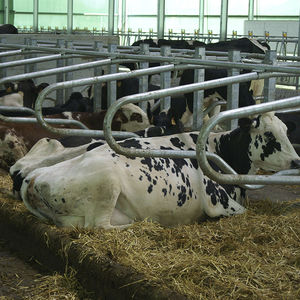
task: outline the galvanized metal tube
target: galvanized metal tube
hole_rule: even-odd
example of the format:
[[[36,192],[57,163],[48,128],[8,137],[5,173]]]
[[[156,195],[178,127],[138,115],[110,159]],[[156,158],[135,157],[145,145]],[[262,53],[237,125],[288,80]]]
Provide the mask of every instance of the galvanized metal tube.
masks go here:
[[[174,63],[181,63],[199,65],[214,67],[235,68],[246,69],[251,70],[254,68],[254,64],[244,63],[237,63],[216,61],[196,59],[191,58],[169,57],[131,54],[115,53],[113,58],[126,59],[130,59],[146,61],[153,60],[151,61]],[[99,56],[108,57],[110,56],[108,52],[101,53],[93,51],[84,51],[74,50],[63,48],[60,50],[47,47],[29,47],[22,45],[4,44],[10,46],[13,48],[23,48],[42,51],[57,52],[70,53],[75,54],[95,56]],[[275,72],[289,72],[297,74],[300,74],[299,68],[288,67],[272,66],[265,64],[255,64],[255,69],[257,70]]]
[[[171,85],[171,72],[169,71],[167,72],[165,72],[161,73],[160,78],[160,85],[161,89],[169,88]],[[160,98],[160,103],[161,111],[169,109],[171,104],[171,97],[168,96],[161,99]],[[170,56],[171,52],[171,47],[169,46],[163,46],[159,49],[161,49],[161,55],[166,57]],[[161,63],[161,65],[165,65],[168,63]]]
[[[44,57],[31,58],[20,60],[10,62],[0,63],[0,69],[4,68],[8,68],[17,66],[30,64],[35,63],[44,62],[48,61],[55,60],[62,57],[62,55],[60,54],[53,54],[55,55],[43,56]]]
[[[221,174],[212,169],[208,162],[205,147],[209,133],[219,122],[236,118],[240,118],[255,114],[287,108],[296,107],[300,105],[300,96],[261,104],[253,106],[245,107],[223,112],[211,118],[201,129],[198,137],[196,149],[197,159],[203,173],[219,183],[228,184],[293,184],[300,184],[300,176],[290,176],[288,177],[264,175],[243,175]]]
[[[148,76],[144,75],[146,76],[141,76],[139,79],[139,92],[142,93],[148,91]],[[150,55],[149,54],[149,45],[147,44],[141,44],[140,47],[142,53]],[[140,62],[139,65],[140,69],[145,69],[149,68],[149,63],[147,62]],[[147,103],[145,102],[141,102],[140,105],[141,109],[146,112],[147,110]]]
[[[276,82],[276,78],[267,78],[264,83],[263,94],[264,98],[264,102],[273,101],[275,100],[275,94]],[[265,59],[264,62],[265,63],[272,65],[276,64],[276,52],[273,50],[268,50],[266,53]]]
[[[62,124],[63,125],[69,125],[78,126],[79,128],[83,128],[80,130],[86,130],[88,129],[85,125],[80,122],[75,120],[57,119],[46,118],[45,121],[46,122],[50,124],[58,125]],[[38,123],[37,119],[36,118],[16,117],[7,117],[0,114],[0,120],[4,122],[11,123],[20,123],[33,124]],[[56,134],[60,134],[59,132]]]
[[[66,72],[82,70],[99,66],[109,65],[108,64],[121,62],[124,60],[117,60],[105,59],[100,61],[95,61],[71,66],[67,66],[58,68],[55,68],[47,70],[39,71],[32,73],[17,75],[7,77],[0,79],[0,84],[1,84],[12,81],[17,81],[32,78],[39,78],[45,76],[54,75],[62,72]]]
[[[240,107],[239,106],[239,85],[238,83],[236,84],[228,85],[227,92],[227,105],[226,109],[228,110],[236,108]],[[241,57],[240,56],[240,52],[235,50],[231,50],[233,51],[229,51],[228,56],[229,54],[229,60],[233,62],[237,62],[240,61]],[[231,120],[228,122],[226,124],[227,129],[230,130],[237,127],[237,120],[235,119],[236,120]],[[236,68],[233,68],[228,70],[228,76],[234,76],[239,74],[240,70]]]
[[[203,108],[204,94],[204,90],[198,90],[200,91],[195,91],[193,94],[193,130],[199,130],[201,127],[203,123],[203,115],[204,117]],[[194,82],[204,82],[205,80],[205,70],[203,69],[195,69],[194,74]],[[198,46],[195,50],[195,58],[199,58],[200,56],[203,60],[205,57],[205,48],[198,48]]]
[[[18,50],[17,50],[2,52],[0,53],[0,57],[11,56],[19,54],[22,54],[23,50],[22,52],[22,49]]]

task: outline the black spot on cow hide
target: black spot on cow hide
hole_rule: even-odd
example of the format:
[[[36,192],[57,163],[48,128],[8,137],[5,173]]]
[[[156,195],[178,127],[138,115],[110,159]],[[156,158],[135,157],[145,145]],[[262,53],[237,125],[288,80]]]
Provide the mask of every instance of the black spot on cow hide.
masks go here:
[[[267,144],[262,146],[263,152],[260,156],[262,161],[264,161],[265,158],[274,153],[277,151],[281,151],[281,144],[277,142],[275,137],[272,132],[265,132],[264,134],[266,143]]]

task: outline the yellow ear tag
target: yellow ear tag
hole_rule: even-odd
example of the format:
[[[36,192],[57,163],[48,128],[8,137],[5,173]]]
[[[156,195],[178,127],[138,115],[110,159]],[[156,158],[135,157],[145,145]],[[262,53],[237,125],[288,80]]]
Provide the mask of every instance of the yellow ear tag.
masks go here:
[[[121,87],[122,83],[121,81],[118,81],[117,84],[118,87]]]
[[[174,125],[176,125],[176,123],[173,117],[171,120],[171,124]]]
[[[6,90],[7,93],[11,93],[12,92],[12,88],[10,87],[9,86]]]

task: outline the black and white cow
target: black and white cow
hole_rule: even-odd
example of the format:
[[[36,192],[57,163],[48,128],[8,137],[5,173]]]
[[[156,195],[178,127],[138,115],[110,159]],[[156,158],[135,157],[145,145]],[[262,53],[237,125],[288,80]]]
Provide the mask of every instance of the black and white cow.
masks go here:
[[[276,112],[276,116],[282,120],[285,124],[287,127],[287,134],[290,141],[294,146],[295,144],[295,149],[298,155],[300,155],[300,112],[294,111],[293,112],[277,113]]]
[[[139,82],[138,78],[125,78],[127,79],[118,80],[116,86],[116,99],[118,99],[127,96],[139,93]],[[101,97],[101,109],[103,110],[107,110],[108,108],[108,89],[106,81],[102,86]],[[159,86],[149,83],[148,86],[148,91],[153,91],[158,90],[161,88]],[[88,96],[93,102],[94,98],[93,86],[89,87]]]
[[[19,193],[23,180],[29,173],[38,168],[50,166],[69,159],[80,155],[87,151],[105,144],[105,140],[81,136],[67,136],[62,138],[57,139],[43,138],[36,142],[28,152],[24,151],[23,155],[10,167],[10,175],[13,181],[13,194],[19,199]],[[183,132],[183,126],[179,121],[177,124],[166,126],[151,126],[145,129],[134,132],[137,136],[148,138],[158,136],[166,136]],[[20,147],[16,150],[20,151]]]
[[[192,127],[193,119],[193,93],[189,93],[177,96],[171,98],[171,102],[170,109],[166,112],[160,112],[159,109],[152,112],[148,109],[147,113],[150,120],[152,119],[154,125],[164,125],[164,120],[165,116],[179,120],[183,123],[184,127],[188,128]],[[210,106],[214,102],[227,99],[227,86],[222,86],[220,87],[212,88],[204,90],[204,97],[203,110]],[[252,95],[252,91],[249,91],[250,86],[250,82],[244,82],[239,84],[239,107],[244,107],[254,105],[255,101]],[[228,73],[226,69],[205,69],[205,76],[204,80],[207,81],[227,77]],[[188,69],[183,72],[179,85],[185,85],[194,83],[194,70]],[[220,110],[220,106],[217,106],[210,114],[217,114]]]
[[[246,192],[238,186],[218,184],[204,175],[194,159],[147,158],[130,158],[116,154],[108,145],[102,145],[72,159],[47,167],[37,169],[32,172],[24,179],[21,189],[21,196],[27,208],[40,219],[50,221],[59,226],[100,227],[105,229],[126,227],[136,220],[141,220],[148,218],[163,225],[170,226],[178,224],[191,224],[206,216],[212,217],[229,216],[242,213],[246,210],[241,204]],[[241,119],[240,127],[231,132],[210,134],[206,149],[221,155],[239,174],[253,174],[260,168],[271,171],[277,171],[294,167],[300,167],[300,159],[294,150],[286,135],[286,127],[272,112],[249,119]],[[155,137],[147,139],[134,138],[118,142],[124,147],[134,147],[139,149],[184,150],[195,150],[197,132],[183,133],[166,137]]]

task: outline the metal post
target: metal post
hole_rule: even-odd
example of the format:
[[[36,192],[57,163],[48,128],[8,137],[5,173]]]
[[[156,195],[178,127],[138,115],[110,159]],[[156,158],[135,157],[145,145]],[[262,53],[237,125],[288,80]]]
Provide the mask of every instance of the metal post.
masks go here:
[[[222,0],[221,5],[221,13],[220,20],[221,18],[220,25],[220,41],[225,41],[227,37],[227,30],[228,12],[228,0]]]
[[[254,0],[247,0],[249,1],[248,4],[248,20],[254,20]]]
[[[239,84],[238,83],[234,84],[228,85],[227,90],[227,110],[229,110],[234,109],[239,107]],[[234,50],[230,50],[228,53],[228,57],[229,61],[234,62],[240,62],[241,58],[240,51]],[[228,130],[231,130],[237,127],[238,123],[237,125],[238,120],[236,119],[232,119],[228,121],[226,125]],[[231,68],[233,69],[228,69],[228,76],[235,76],[240,74],[240,70],[237,68]]]
[[[117,82],[115,81],[111,81],[107,83],[107,107],[108,107],[117,100]],[[117,73],[117,65],[115,64],[113,64],[108,67],[108,71],[110,74]],[[108,52],[112,53],[116,52],[117,48],[117,45],[109,44],[108,47]]]
[[[33,65],[27,64],[25,65],[24,66],[24,73],[30,73],[31,71],[31,66]],[[24,44],[28,46],[31,46],[32,42],[31,38],[29,37],[24,39]],[[28,59],[32,57],[30,54],[26,54],[25,56],[24,54],[24,59]]]
[[[72,33],[73,29],[73,0],[68,0],[67,13],[67,33],[70,34]]]
[[[114,33],[114,17],[115,5],[114,0],[109,0],[108,15],[108,33],[109,35],[113,35]]]
[[[160,83],[161,89],[163,89],[171,87],[171,73],[169,70],[168,72],[164,72],[160,74]],[[170,108],[171,101],[171,97],[169,96],[162,98],[160,103],[161,111],[164,110],[166,110]],[[169,46],[162,46],[161,49],[161,56],[170,56],[171,52],[171,47]],[[161,63],[162,66],[165,65],[169,64],[167,63]]]
[[[200,34],[204,34],[204,14],[205,2],[204,0],[200,0],[199,3],[199,32]]]
[[[29,70],[30,74],[32,72],[36,72],[37,70],[37,65],[36,63],[34,64],[29,65]],[[30,42],[30,46],[32,46],[36,47],[37,45],[37,40],[35,39],[31,39]],[[31,58],[37,57],[37,55],[35,54],[31,54],[30,57]]]
[[[98,112],[101,111],[102,97],[102,83],[96,83],[92,86],[94,87],[93,100],[93,110],[94,112]],[[98,41],[95,41],[94,46],[94,50],[96,51],[103,52],[103,43]],[[102,74],[102,67],[95,67],[94,70],[94,76],[101,76]],[[100,60],[100,58],[95,58],[95,60]]]
[[[9,22],[9,0],[4,0],[4,24],[8,24]]]
[[[159,39],[163,39],[164,37],[164,30],[165,12],[165,0],[158,0],[157,18],[157,38]]]
[[[72,92],[72,87],[65,89],[65,98],[66,100],[69,99]],[[73,80],[73,72],[69,72],[65,73],[65,80],[68,81]],[[65,44],[65,48],[70,49],[74,48],[73,47],[73,42],[71,41],[66,41]],[[69,66],[73,65],[73,59],[71,58],[67,58],[69,59],[66,59],[65,65]]]
[[[64,99],[63,94],[64,96],[63,90],[57,90],[56,93],[56,103],[57,105],[61,105],[65,102]],[[58,59],[56,63],[56,68],[63,67],[65,66],[65,63],[63,59]],[[64,81],[64,73],[60,73],[56,75],[56,82],[60,82]],[[62,39],[58,39],[57,42],[57,48],[64,48],[65,44],[65,41]]]
[[[4,78],[7,77],[7,68],[0,68],[0,78]],[[0,57],[0,64],[5,62],[8,59],[5,57]],[[5,44],[6,42],[6,38],[0,38],[0,44]]]
[[[204,90],[201,90],[193,92],[193,130],[198,130],[202,127],[203,121],[203,106],[204,94]],[[205,78],[205,69],[195,69],[194,72],[194,82],[204,82]],[[205,59],[205,48],[201,48],[197,47],[195,50],[195,58]]]
[[[33,0],[33,32],[36,33],[38,32],[38,11],[39,11],[38,7],[39,1],[37,0]]]
[[[276,79],[277,78],[266,78],[264,82],[264,87],[263,92],[264,98],[263,102],[267,102],[274,101],[275,99]],[[264,62],[262,63],[273,65],[276,63],[277,54],[275,50],[267,50],[265,56]]]
[[[141,76],[139,79],[139,93],[147,92],[148,90],[148,77],[146,74],[145,76]],[[149,55],[149,45],[147,44],[140,44],[141,54]],[[143,61],[139,63],[139,68],[141,69],[145,69],[149,68],[149,62],[148,62]],[[147,110],[147,102],[141,102],[139,105],[142,110],[146,112]]]
[[[299,16],[298,27],[299,25],[298,30],[298,57],[300,57],[300,15],[299,13]],[[296,80],[296,88],[298,91],[300,84],[300,77],[297,77]]]

